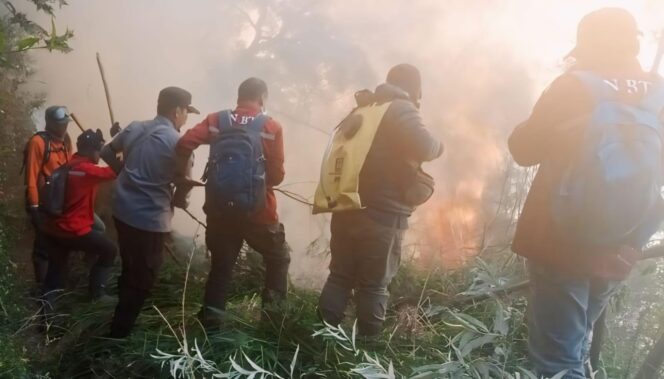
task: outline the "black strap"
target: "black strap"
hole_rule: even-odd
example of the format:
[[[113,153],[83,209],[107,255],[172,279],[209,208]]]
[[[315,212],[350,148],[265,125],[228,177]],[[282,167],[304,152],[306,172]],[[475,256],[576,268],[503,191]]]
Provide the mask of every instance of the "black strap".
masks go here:
[[[57,151],[61,151],[65,153],[65,162],[68,163],[69,161],[69,156],[68,151],[67,144],[63,139],[62,143],[62,147],[56,150],[52,148],[52,138],[48,132],[43,131],[36,133],[44,140],[45,146],[44,153],[40,171],[43,175],[45,165],[49,162],[51,153]]]
[[[50,158],[51,149],[50,146],[50,137],[47,132],[43,131],[39,131],[34,134],[33,135],[26,144],[24,151],[23,163],[19,174],[24,174],[26,169],[27,163],[28,153],[29,155],[28,148],[30,143],[35,137],[39,136],[44,142],[44,151],[40,169],[40,176],[43,171],[45,166]],[[66,146],[65,149],[66,152]]]

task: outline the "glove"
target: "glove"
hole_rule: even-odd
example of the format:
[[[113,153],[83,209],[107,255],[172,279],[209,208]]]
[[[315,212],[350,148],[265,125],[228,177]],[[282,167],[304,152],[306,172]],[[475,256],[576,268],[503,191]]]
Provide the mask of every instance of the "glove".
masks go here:
[[[114,137],[123,129],[119,126],[121,125],[117,122],[114,122],[110,130],[111,139],[112,138]]]
[[[31,207],[27,209],[30,216],[32,224],[36,229],[41,230],[43,225],[43,219],[42,215],[39,210],[38,207]]]

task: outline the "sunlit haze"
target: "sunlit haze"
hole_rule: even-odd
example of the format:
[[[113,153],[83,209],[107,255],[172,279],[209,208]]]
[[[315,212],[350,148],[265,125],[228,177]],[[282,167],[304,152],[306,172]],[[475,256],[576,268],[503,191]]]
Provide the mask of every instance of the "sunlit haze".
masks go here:
[[[191,115],[185,129],[202,120],[203,115],[234,106],[237,85],[249,75],[265,78],[271,90],[266,110],[284,125],[286,152],[286,187],[307,197],[313,196],[322,154],[330,132],[353,104],[353,91],[381,84],[390,66],[407,61],[421,68],[423,80],[422,113],[426,124],[446,145],[445,158],[425,167],[437,180],[436,198],[416,212],[408,240],[419,254],[444,254],[440,261],[453,267],[476,250],[479,229],[489,220],[494,206],[485,197],[487,183],[498,180],[509,160],[506,154],[506,138],[515,125],[526,118],[537,96],[565,67],[563,58],[574,45],[578,20],[589,11],[606,6],[621,6],[633,12],[643,32],[641,62],[648,70],[654,57],[656,32],[664,26],[664,0],[621,1],[579,0],[438,1],[434,0],[307,1],[297,5],[266,1],[74,0],[57,12],[57,26],[75,30],[70,54],[33,53],[37,72],[28,86],[47,95],[47,103],[67,105],[87,127],[109,130],[110,121],[94,54],[100,53],[106,69],[116,117],[122,124],[155,117],[157,91],[172,84],[189,90],[202,116]],[[309,208],[279,195],[279,208],[294,255],[291,272],[297,280],[319,284],[327,265],[322,258],[305,254],[311,241],[328,234],[326,216],[311,216]],[[176,212],[176,231],[192,235],[196,225],[181,211]],[[196,190],[191,211],[202,218],[202,190]],[[254,24],[260,15],[268,15],[263,20],[263,39],[256,40]],[[197,151],[196,174],[200,176],[208,150]],[[51,21],[35,15],[43,25]],[[38,114],[37,123],[43,126],[42,114]]]

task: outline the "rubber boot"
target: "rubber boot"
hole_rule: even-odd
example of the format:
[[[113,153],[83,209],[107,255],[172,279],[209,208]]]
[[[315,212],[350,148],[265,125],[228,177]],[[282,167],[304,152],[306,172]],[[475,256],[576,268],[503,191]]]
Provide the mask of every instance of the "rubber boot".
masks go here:
[[[107,267],[96,265],[91,268],[89,276],[89,288],[92,301],[99,301],[103,302],[110,301],[114,300],[114,298],[106,294],[106,289],[108,280],[112,267]]]

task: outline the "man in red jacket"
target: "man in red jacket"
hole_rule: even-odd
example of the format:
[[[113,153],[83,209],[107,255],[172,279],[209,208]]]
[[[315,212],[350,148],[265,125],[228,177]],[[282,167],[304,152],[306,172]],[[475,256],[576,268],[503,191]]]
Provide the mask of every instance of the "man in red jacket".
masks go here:
[[[211,189],[209,178],[206,188],[206,199],[204,210],[207,216],[206,244],[211,253],[211,268],[205,290],[204,305],[199,315],[204,323],[209,326],[219,325],[219,312],[225,309],[233,269],[244,242],[263,256],[266,268],[265,275],[265,287],[262,293],[263,305],[285,299],[287,292],[287,277],[290,260],[290,250],[285,240],[285,230],[278,217],[276,198],[272,187],[281,183],[285,175],[284,162],[283,134],[281,125],[274,119],[265,115],[263,109],[268,93],[267,86],[263,80],[256,78],[249,78],[239,85],[236,110],[210,114],[200,123],[185,133],[177,143],[178,166],[183,167],[191,155],[192,151],[202,144],[211,144],[211,158],[208,166],[209,170],[216,159],[213,152],[220,136],[228,130],[232,131],[243,129],[251,134],[253,128],[257,128],[256,138],[260,139],[258,157],[259,163],[263,168],[258,176],[266,190],[262,193],[263,199],[258,199],[261,205],[251,212],[235,211],[226,203],[219,207],[220,196]],[[182,169],[178,169],[178,174],[181,178],[184,174]],[[230,167],[233,161],[226,161]],[[220,152],[221,156],[227,152]],[[175,204],[180,207],[185,205]]]
[[[585,379],[584,364],[593,325],[604,309],[617,284],[629,274],[631,267],[638,257],[639,244],[626,240],[619,244],[601,247],[582,246],[565,233],[555,221],[553,199],[561,179],[575,157],[582,153],[583,133],[589,125],[589,115],[596,110],[598,98],[580,79],[584,73],[600,78],[601,91],[626,104],[640,104],[660,80],[642,70],[637,59],[639,51],[638,30],[635,19],[626,10],[615,8],[604,8],[586,15],[578,26],[577,45],[570,55],[575,59],[573,66],[553,82],[537,102],[529,119],[515,129],[509,139],[509,148],[514,159],[521,166],[540,166],[519,219],[512,247],[516,253],[528,259],[531,285],[531,296],[529,302],[529,354],[539,376],[549,377],[566,370],[565,379]]]
[[[44,286],[45,299],[53,301],[54,295],[53,291],[63,288],[65,275],[67,271],[69,251],[82,251],[88,254],[98,256],[96,263],[92,266],[89,276],[89,286],[91,297],[97,300],[105,295],[105,289],[109,274],[116,255],[116,246],[100,231],[93,229],[94,219],[94,207],[98,184],[115,179],[116,175],[110,167],[101,167],[97,165],[104,142],[101,131],[87,130],[77,138],[78,151],[67,165],[68,173],[64,205],[62,215],[55,217],[48,217],[44,225],[44,230],[49,240],[49,264]]]

